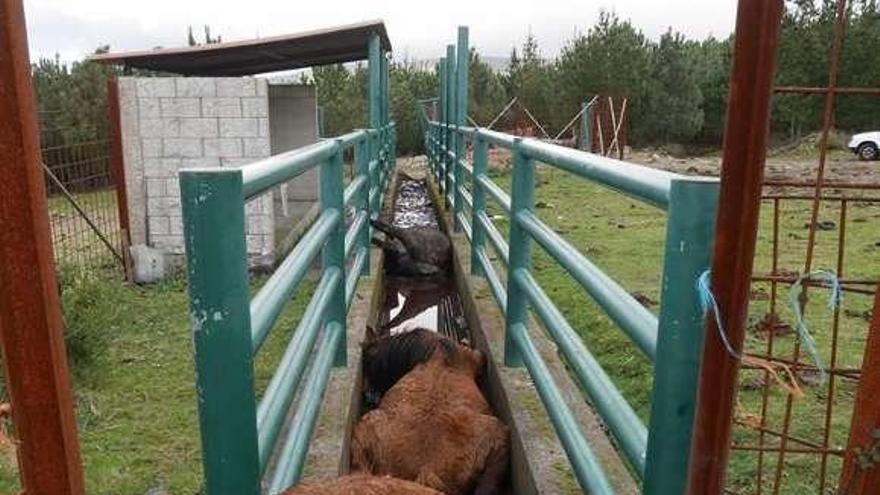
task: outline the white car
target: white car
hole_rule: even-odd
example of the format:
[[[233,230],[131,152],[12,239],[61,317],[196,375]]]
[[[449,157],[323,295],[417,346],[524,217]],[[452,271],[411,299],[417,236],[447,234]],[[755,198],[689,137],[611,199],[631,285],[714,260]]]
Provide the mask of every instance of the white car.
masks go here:
[[[848,145],[850,150],[858,155],[861,160],[875,160],[880,159],[880,132],[867,132],[853,135]]]

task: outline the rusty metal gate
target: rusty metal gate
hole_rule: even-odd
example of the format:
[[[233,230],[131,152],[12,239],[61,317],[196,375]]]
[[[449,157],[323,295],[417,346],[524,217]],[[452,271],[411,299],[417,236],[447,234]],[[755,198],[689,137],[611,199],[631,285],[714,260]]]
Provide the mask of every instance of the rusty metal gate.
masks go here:
[[[876,229],[880,208],[880,187],[871,174],[854,177],[836,170],[828,146],[840,97],[880,97],[880,88],[846,87],[839,85],[844,32],[853,2],[838,0],[826,3],[833,8],[827,83],[819,87],[779,86],[774,84],[777,50],[785,5],[783,1],[740,0],[739,4],[721,176],[722,185],[712,273],[712,288],[718,303],[715,318],[708,318],[688,489],[688,494],[801,494],[876,495],[880,486],[878,432],[880,421],[880,381],[876,365],[880,355],[876,293],[880,270]],[[817,95],[823,101],[815,161],[794,177],[784,166],[780,172],[765,168],[771,97],[792,98],[786,95]]]
[[[127,248],[125,222],[126,216],[124,178],[118,142],[118,113],[115,95],[115,81],[111,80],[107,88],[107,97],[103,96],[104,87],[87,88],[105,102],[104,119],[74,119],[65,111],[42,107],[38,111],[42,156],[52,241],[56,266],[61,271],[73,268],[119,274],[124,272]]]

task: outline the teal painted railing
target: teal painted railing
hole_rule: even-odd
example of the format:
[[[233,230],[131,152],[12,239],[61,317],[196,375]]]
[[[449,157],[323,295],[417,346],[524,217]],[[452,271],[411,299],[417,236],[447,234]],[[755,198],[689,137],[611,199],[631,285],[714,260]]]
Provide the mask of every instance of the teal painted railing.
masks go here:
[[[484,276],[506,319],[505,361],[508,366],[526,366],[572,464],[581,487],[589,493],[611,494],[613,489],[535,347],[528,332],[530,307],[553,339],[587,397],[606,424],[625,459],[642,482],[643,493],[651,495],[677,495],[684,494],[704,325],[694,281],[709,266],[719,185],[717,179],[683,176],[555,145],[464,125],[467,106],[467,58],[455,58],[456,47],[450,46],[438,67],[440,86],[437,120],[426,123],[425,144],[432,172],[456,224],[471,242],[471,272]],[[640,304],[630,293],[534,214],[535,170],[537,162],[548,164],[656,207],[668,214],[659,318]],[[559,309],[545,293],[531,271],[531,241],[536,242],[579,283],[654,366],[651,418],[646,427]],[[489,178],[487,161],[490,145],[508,150],[513,154],[512,185],[510,195]],[[509,244],[486,214],[486,198],[496,201],[510,218]],[[506,270],[506,284],[490,260],[485,248],[487,238]],[[466,28],[459,28],[458,55],[469,53]],[[473,147],[472,163],[466,161],[467,142]]]
[[[179,172],[197,379],[198,403],[206,495],[254,495],[278,492],[299,481],[331,368],[346,364],[346,318],[359,278],[369,271],[369,219],[379,215],[396,158],[396,128],[389,115],[388,63],[377,33],[368,41],[369,71],[369,128],[293,150],[237,168],[190,169]],[[249,294],[245,204],[265,192],[316,167],[320,172],[320,214],[252,299]],[[257,401],[253,378],[254,358],[320,251],[323,264],[319,281],[262,397]],[[344,182],[343,156],[353,148],[354,172],[347,187]],[[293,400],[298,395],[294,417],[283,438],[279,438]],[[265,476],[271,454],[276,453],[272,476]],[[354,209],[354,215],[346,222],[346,208]]]
[[[346,317],[359,277],[369,271],[369,218],[379,212],[395,157],[395,127],[392,123],[378,130],[361,130],[237,168],[188,169],[180,172],[180,179],[194,340],[203,459],[207,494],[259,494],[270,455],[280,448],[281,453],[271,479],[264,480],[271,494],[280,491],[299,479],[331,366],[346,364]],[[252,299],[249,295],[245,203],[272,188],[316,167],[320,169],[320,215]],[[320,280],[261,399],[257,402],[253,382],[253,360],[287,303],[292,298],[319,252],[323,255]],[[346,187],[343,181],[343,153],[353,147],[355,174]],[[297,389],[300,393],[294,420],[284,438],[278,438]],[[346,229],[345,208],[353,208],[355,213]]]

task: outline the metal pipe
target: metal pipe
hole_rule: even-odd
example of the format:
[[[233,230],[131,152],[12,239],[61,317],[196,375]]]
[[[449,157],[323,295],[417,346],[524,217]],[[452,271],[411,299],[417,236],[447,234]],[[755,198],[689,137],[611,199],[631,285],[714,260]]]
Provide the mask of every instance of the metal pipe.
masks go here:
[[[470,223],[467,219],[467,216],[463,212],[459,212],[456,217],[469,242],[472,242],[473,237],[472,233],[472,229]]]
[[[335,268],[325,271],[288,344],[276,370],[272,377],[260,402],[256,414],[258,437],[260,467],[262,473],[267,468],[269,457],[275,446],[277,437],[285,418],[287,410],[298,388],[302,375],[312,355],[312,350],[317,339],[324,315],[331,303],[336,289],[342,282],[341,272]]]
[[[705,329],[704,316],[695,283],[710,265],[719,187],[717,179],[688,178],[673,181],[670,193],[669,215],[665,239],[661,297],[649,431],[648,457],[643,491],[645,495],[684,494],[687,485],[688,457],[691,443],[697,387]]]
[[[355,197],[360,193],[361,189],[365,187],[367,183],[367,178],[362,175],[358,175],[355,179],[351,181],[344,191],[343,196],[343,205],[348,206]]]
[[[477,175],[477,182],[495,201],[499,203],[508,215],[511,213],[511,198],[507,193],[493,182],[491,180],[486,174]]]
[[[512,205],[511,216],[515,217],[522,213],[530,212],[533,208],[535,187],[535,166],[533,161],[529,159],[522,149],[522,138],[516,138],[513,151]],[[512,277],[508,276],[507,285],[507,309],[505,320],[506,330],[505,334],[504,361],[506,366],[523,366],[522,357],[519,349],[512,340],[513,328],[517,325],[527,325],[529,319],[526,297],[522,288]],[[511,220],[509,228],[510,256],[508,273],[521,269],[528,270],[531,265],[531,242],[521,222]]]
[[[473,194],[473,203],[471,209],[471,221],[473,229],[471,252],[471,275],[482,275],[478,258],[478,254],[484,250],[485,228],[481,220],[481,216],[485,217],[485,189],[477,182],[477,177],[486,174],[488,154],[488,146],[485,140],[480,135],[475,135],[474,141],[473,164],[473,170],[470,171],[471,181],[471,186]]]
[[[477,222],[488,236],[496,252],[501,258],[506,267],[509,265],[509,247],[500,232],[491,222],[484,211],[477,216]]]
[[[672,180],[683,176],[673,173],[655,169],[560,146],[546,143],[533,139],[524,139],[522,143],[523,152],[532,159],[554,166],[631,196],[635,198],[663,209],[668,207],[670,189]]]
[[[320,204],[322,212],[337,210],[341,213],[344,208],[343,201],[343,166],[342,147],[337,140],[333,156],[321,167],[319,180],[320,190]],[[332,301],[323,316],[327,325],[338,323],[341,327],[340,343],[334,361],[334,366],[345,366],[347,359],[347,312],[345,286],[343,283],[338,283]],[[337,269],[343,277],[346,269],[346,260],[344,256],[345,232],[344,222],[340,220],[332,228],[322,252],[322,270],[326,271]]]
[[[713,260],[711,286],[718,302],[728,338],[737,349],[741,348],[744,338],[751,277],[753,265],[763,176],[769,130],[770,103],[775,72],[777,48],[784,5],[782,1],[739,0],[721,175],[721,186]],[[712,364],[702,367],[689,468],[688,495],[714,495],[722,492],[725,486],[725,471],[729,456],[739,362],[729,354],[720,338],[713,318],[708,318],[702,362]]]
[[[289,431],[278,458],[279,462],[269,483],[269,494],[279,493],[299,481],[303,471],[311,438],[316,422],[322,398],[328,382],[334,355],[338,352],[344,330],[336,321],[326,326],[321,344],[318,348],[314,363],[310,371],[308,380],[304,387],[292,422],[294,426]]]
[[[334,228],[341,220],[341,213],[335,209],[322,213],[253,298],[250,302],[251,338],[252,353],[257,352],[286,304],[291,298],[314,260]]]
[[[477,254],[479,264],[482,272],[486,278],[492,294],[497,302],[502,313],[506,314],[507,308],[507,293],[505,288],[484,250],[480,250]]]
[[[516,220],[531,237],[539,244],[579,283],[607,314],[629,337],[644,354],[653,362],[656,358],[658,319],[615,281],[585,257],[567,241],[544,224],[531,212],[518,214]]]
[[[243,190],[246,199],[250,199],[275,186],[292,179],[321,164],[331,157],[335,151],[336,143],[330,139],[256,161],[241,168],[243,181]]]
[[[185,243],[190,303],[189,313],[194,341],[203,468],[206,493],[211,495],[227,493],[259,495],[259,462],[253,372],[252,336],[249,306],[249,290],[243,185],[241,169],[213,169],[180,171],[181,200]]]
[[[859,457],[859,452],[868,453],[872,447],[875,452],[880,452],[880,439],[877,432],[880,432],[880,396],[877,392],[880,388],[880,288],[876,290],[873,308],[873,317],[869,328],[862,367],[861,377],[856,394],[853,410],[853,422],[851,427],[839,485],[839,495],[870,495],[880,484],[880,470],[876,466],[872,469],[863,469]]]
[[[367,225],[367,219],[368,215],[366,210],[359,210],[351,224],[346,231],[344,246],[344,259],[349,259],[351,253],[354,248],[362,236],[362,233]],[[361,247],[367,247],[362,245]]]
[[[613,495],[614,491],[594,453],[581,432],[576,419],[567,405],[560,391],[553,381],[549,370],[529,337],[525,325],[519,323],[512,327],[512,340],[531,375],[538,393],[544,404],[556,432],[566,452],[582,490],[593,495]]]
[[[350,308],[352,299],[356,291],[357,284],[360,278],[360,276],[365,270],[365,266],[369,258],[369,248],[365,247],[359,247],[354,261],[352,264],[352,268],[347,275],[345,287],[346,289],[346,308]]]
[[[52,252],[44,179],[40,168],[41,156],[24,11],[20,0],[0,0],[0,139],[0,182],[2,189],[0,205],[0,342],[3,351],[4,379],[11,403],[15,435],[14,444],[23,494],[81,495],[85,492],[69,370],[67,361],[62,316]]]
[[[644,475],[648,440],[648,431],[638,416],[588,349],[578,335],[552,301],[540,287],[532,275],[524,269],[518,269],[512,273],[512,277],[521,288],[571,368],[582,389],[590,398],[591,402],[620,445],[626,458],[634,468],[640,478]]]

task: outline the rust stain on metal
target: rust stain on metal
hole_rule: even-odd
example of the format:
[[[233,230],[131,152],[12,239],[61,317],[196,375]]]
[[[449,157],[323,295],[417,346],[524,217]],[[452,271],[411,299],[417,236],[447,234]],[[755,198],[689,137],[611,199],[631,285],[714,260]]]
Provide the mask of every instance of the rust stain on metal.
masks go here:
[[[84,490],[72,395],[64,345],[61,314],[54,269],[37,126],[31,82],[24,13],[20,0],[0,0],[0,113],[3,117],[0,121],[0,342],[2,346],[7,385],[12,403],[15,431],[19,444],[19,461],[22,484],[26,494],[81,495]]]
[[[783,1],[739,0],[732,70],[721,175],[721,188],[712,274],[712,285],[721,309],[721,318],[727,325],[728,338],[740,349],[744,338],[754,256],[769,128],[770,105],[783,7]],[[694,436],[690,461],[688,494],[715,495],[724,492],[725,470],[729,456],[737,377],[739,362],[728,354],[718,335],[714,320],[709,318],[707,324],[703,361],[712,365],[703,367],[699,387]]]
[[[131,244],[129,212],[127,200],[127,191],[125,178],[124,159],[122,141],[121,116],[119,104],[119,96],[118,81],[116,77],[109,77],[107,83],[107,100],[110,140],[110,162],[111,174],[116,193],[121,242],[123,262],[126,279],[131,283],[133,276],[132,261],[130,257],[129,248]]]
[[[880,288],[877,289],[874,302],[873,317],[869,330],[862,367],[862,375],[856,396],[848,445],[844,461],[838,495],[867,495],[874,494],[880,484],[880,465],[867,463],[864,454],[880,444],[880,394],[876,391],[880,390]],[[880,455],[880,447],[876,451]]]

